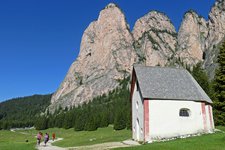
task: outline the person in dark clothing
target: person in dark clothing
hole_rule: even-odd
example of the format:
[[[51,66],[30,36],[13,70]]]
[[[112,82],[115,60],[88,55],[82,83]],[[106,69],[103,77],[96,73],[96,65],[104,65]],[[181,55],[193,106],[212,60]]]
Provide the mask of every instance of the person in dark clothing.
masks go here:
[[[44,139],[45,146],[47,145],[45,144],[49,141],[49,137],[48,133],[46,133]]]

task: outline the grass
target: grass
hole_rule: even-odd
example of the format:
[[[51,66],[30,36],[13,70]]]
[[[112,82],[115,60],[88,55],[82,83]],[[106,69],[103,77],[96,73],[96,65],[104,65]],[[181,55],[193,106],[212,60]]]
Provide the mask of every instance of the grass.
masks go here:
[[[225,133],[220,132],[216,132],[218,133],[203,135],[198,137],[194,137],[183,139],[179,139],[171,141],[165,142],[157,142],[150,144],[145,144],[140,146],[124,148],[119,148],[116,150],[149,150],[147,149],[156,150],[198,150],[225,150]],[[220,126],[216,128],[225,131],[225,127],[222,127]]]
[[[221,130],[225,132],[225,126],[218,126],[215,128]]]
[[[53,145],[61,147],[71,147],[87,145],[91,145],[100,143],[109,142],[121,141],[131,138],[131,131],[126,129],[118,131],[113,130],[113,128],[114,127],[110,126],[106,128],[100,128],[95,131],[83,131],[75,132],[74,129],[70,129],[64,130],[66,129],[53,128],[46,130],[41,131],[44,133],[46,132],[50,134],[50,137],[53,132],[57,133],[56,134],[56,138],[59,137],[64,139],[61,141],[54,142]]]
[[[131,131],[126,129],[124,130],[116,131],[110,126],[106,128],[99,128],[98,130],[89,132],[85,131],[75,132],[71,129],[67,130],[67,134],[60,136],[64,138],[64,139],[65,140],[59,141],[53,144],[54,145],[62,147],[70,147],[86,145],[91,145],[101,143],[110,142],[121,141],[131,138]]]
[[[3,150],[33,150],[35,149],[36,139],[34,136],[35,135],[29,134],[27,135],[15,132],[8,131],[4,130],[0,130],[0,149]],[[25,141],[28,140],[28,142]]]
[[[62,141],[58,141],[52,144],[61,147],[73,147],[77,146],[90,145],[107,142],[113,142],[127,140],[125,139],[131,138],[131,132],[132,131],[124,129],[126,130],[115,131],[112,126],[110,126],[106,128],[99,128],[98,130],[94,131],[83,131],[75,132],[74,129],[68,129],[52,128],[45,130],[40,131],[44,134],[49,133],[51,139],[52,132],[56,133],[56,138],[59,137],[64,139]],[[15,145],[15,146],[17,150],[17,145],[21,144],[22,148],[20,149],[26,149],[22,147],[26,147],[28,149],[34,149],[36,143],[36,139],[35,137],[38,132],[39,131],[33,130],[22,130],[14,132],[8,131],[0,131],[1,135],[6,135],[3,139],[2,136],[0,136],[0,150],[4,149],[8,150],[9,149],[14,149],[11,145]],[[25,143],[26,138],[27,139],[33,142],[29,142],[29,144]],[[22,132],[27,134],[28,135],[24,135],[18,132]]]
[[[104,128],[100,128],[95,131],[84,131],[76,132],[72,129],[64,130],[66,129],[53,128],[41,131],[44,133],[49,133],[50,135],[54,132],[56,133],[56,137],[64,138],[64,140],[60,141],[54,143],[54,145],[62,147],[72,147],[85,145],[89,145],[107,142],[122,141],[131,138],[131,130],[126,130],[114,131],[111,125],[110,127]],[[150,144],[145,144],[140,146],[134,147],[122,148],[118,148],[118,150],[124,150],[128,149],[135,150],[145,150],[149,149],[154,150],[188,150],[192,149],[203,150],[225,150],[225,133],[219,132],[213,134],[209,134],[197,137],[193,137],[184,139],[179,139],[171,141],[165,142],[157,142]],[[34,130],[22,130],[14,132],[8,131],[0,130],[0,150],[13,150],[11,149],[20,150],[35,150],[36,139],[35,137],[38,131]],[[221,130],[225,131],[225,127],[221,126],[216,127]],[[18,132],[26,133],[27,134],[22,134]],[[26,138],[29,142],[25,142]]]

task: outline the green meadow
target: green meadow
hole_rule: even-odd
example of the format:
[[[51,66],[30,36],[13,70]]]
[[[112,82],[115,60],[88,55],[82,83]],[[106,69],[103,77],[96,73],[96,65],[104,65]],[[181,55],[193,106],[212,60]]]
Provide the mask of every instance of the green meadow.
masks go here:
[[[63,140],[53,143],[53,145],[61,147],[73,147],[78,146],[91,145],[101,143],[109,142],[122,141],[131,138],[131,131],[126,129],[117,131],[113,130],[113,128],[114,127],[110,126],[106,128],[99,128],[95,131],[74,131],[74,129],[65,129],[53,128],[45,130],[43,130],[40,132],[46,133],[46,132],[50,134],[50,137],[53,132],[56,133],[56,138],[58,137],[63,138]],[[32,131],[26,131],[31,133],[34,131],[34,130]]]
[[[126,129],[117,131],[113,130],[113,128],[114,127],[110,126],[106,128],[100,128],[95,131],[74,131],[74,129],[69,129],[53,128],[45,130],[41,130],[42,134],[49,133],[51,139],[52,132],[56,133],[56,138],[59,137],[64,139],[62,141],[58,141],[53,144],[54,145],[62,147],[70,147],[87,145],[91,145],[100,143],[109,142],[122,141],[131,138],[131,131]],[[39,131],[33,130],[19,130],[15,132],[8,131],[4,130],[0,130],[0,150],[13,150],[11,149],[20,150],[30,150],[35,149],[36,141],[36,137],[35,137],[38,132]],[[25,141],[28,140],[28,142]]]
[[[35,135],[31,134],[22,134],[17,132],[13,132],[6,130],[0,130],[0,149],[3,150],[31,150],[35,149],[36,140]],[[28,142],[25,141],[28,140]]]
[[[217,133],[210,134],[194,137],[192,137],[184,139],[180,139],[164,142],[157,142],[149,144],[144,144],[140,146],[124,148],[119,148],[116,150],[225,150],[225,133],[221,132],[215,132]],[[223,131],[225,131],[225,127],[216,127],[219,129]]]
[[[131,138],[131,130],[125,130],[115,131],[112,126],[105,128],[100,128],[95,131],[84,131],[76,132],[72,129],[64,130],[66,129],[53,128],[40,131],[44,133],[48,133],[51,135],[54,131],[57,137],[63,138],[63,140],[55,142],[53,145],[61,147],[72,147],[77,146],[90,145],[107,142],[122,141]],[[163,142],[157,142],[149,144],[144,144],[140,146],[123,148],[117,148],[120,150],[132,149],[133,150],[145,150],[149,149],[158,150],[191,150],[189,149],[198,150],[225,150],[225,133],[219,132],[215,132],[217,133],[183,139],[179,139],[171,141]],[[35,137],[38,131],[34,130],[21,130],[14,132],[2,130],[0,132],[0,149],[3,150],[34,150],[36,143],[36,138]],[[222,130],[225,131],[225,127],[217,127]],[[28,142],[25,141],[28,140]]]

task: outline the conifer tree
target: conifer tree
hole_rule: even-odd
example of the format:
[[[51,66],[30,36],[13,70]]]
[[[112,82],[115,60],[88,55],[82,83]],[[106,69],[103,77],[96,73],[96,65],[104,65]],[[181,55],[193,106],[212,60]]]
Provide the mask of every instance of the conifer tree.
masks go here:
[[[85,126],[85,130],[88,131],[93,131],[97,129],[97,128],[94,117],[93,115],[90,115],[87,120]]]
[[[2,123],[0,119],[0,130],[2,130]]]
[[[127,117],[126,122],[126,127],[127,129],[131,129],[132,128],[131,115],[131,106],[130,102],[128,106],[127,104],[127,111],[128,109],[126,116]]]
[[[210,91],[211,92],[209,80],[207,75],[205,71],[201,66],[201,63],[199,63],[195,66],[194,66],[192,71],[190,71],[192,75],[199,84],[208,95],[211,96],[211,95]]]
[[[55,127],[55,120],[56,120],[54,115],[51,114],[47,117],[49,117],[48,120],[48,127],[51,128]]]
[[[72,128],[73,126],[73,117],[72,112],[69,112],[65,114],[63,127],[66,129]]]
[[[214,113],[215,121],[216,125],[225,125],[225,41],[221,44],[220,51],[218,57],[218,65],[219,65],[217,70],[216,71],[214,81],[214,99],[215,97],[214,106]]]
[[[80,131],[84,130],[84,129],[86,122],[86,118],[84,114],[85,113],[87,112],[83,112],[85,111],[80,107],[78,107],[76,112],[76,116],[75,120],[74,129],[76,131]]]
[[[114,129],[117,130],[121,130],[126,128],[126,114],[124,114],[124,110],[123,112],[121,108],[118,108],[118,109],[115,115],[114,122]]]
[[[9,123],[10,122],[6,121],[2,123],[2,127],[5,131],[6,130],[10,129]]]
[[[110,114],[108,110],[106,109],[104,109],[102,113],[101,111],[100,118],[101,116],[100,127],[107,127],[109,124],[109,118]]]
[[[38,130],[43,130],[48,128],[48,120],[45,116],[41,116],[43,117],[38,118],[35,124],[35,128]]]

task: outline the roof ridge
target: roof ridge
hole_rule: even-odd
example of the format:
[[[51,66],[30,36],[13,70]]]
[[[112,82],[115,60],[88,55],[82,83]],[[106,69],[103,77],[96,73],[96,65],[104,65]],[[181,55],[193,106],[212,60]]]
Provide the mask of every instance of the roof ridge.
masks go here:
[[[137,80],[139,84],[140,90],[143,97],[144,98],[152,98],[173,99],[183,99],[191,101],[191,100],[196,101],[204,101],[208,103],[212,103],[211,99],[208,96],[205,92],[197,82],[188,71],[184,68],[163,67],[157,66],[152,66],[134,65],[134,71],[136,74]]]
[[[134,64],[133,67],[137,68],[135,67],[149,68],[156,68],[169,69],[174,69],[183,70],[187,70],[184,68],[180,68],[165,66],[167,67],[157,66],[147,66],[139,64]]]

